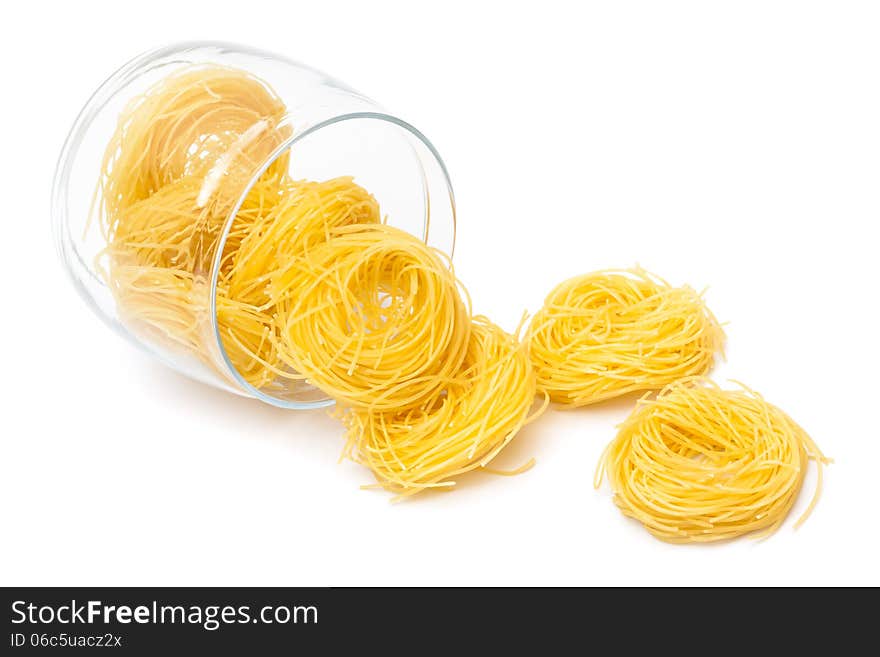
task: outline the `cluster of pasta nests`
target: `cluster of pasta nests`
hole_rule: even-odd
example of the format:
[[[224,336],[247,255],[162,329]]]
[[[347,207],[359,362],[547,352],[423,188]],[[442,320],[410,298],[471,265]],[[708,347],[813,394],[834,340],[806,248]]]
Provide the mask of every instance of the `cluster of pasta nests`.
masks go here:
[[[489,464],[551,400],[563,407],[586,406],[630,393],[648,391],[606,451],[598,472],[607,474],[618,506],[661,539],[676,542],[710,541],[778,528],[796,499],[809,460],[827,461],[809,437],[786,415],[749,390],[724,391],[705,379],[724,343],[724,332],[700,294],[688,286],[676,287],[641,269],[602,271],[571,278],[553,289],[521,338],[472,313],[470,301],[447,256],[412,235],[388,225],[375,198],[349,176],[320,181],[295,179],[284,147],[293,133],[284,103],[266,83],[244,71],[218,66],[193,66],[166,77],[126,107],[105,153],[96,211],[107,246],[99,258],[99,267],[125,318],[209,363],[217,362],[203,331],[211,297],[210,272],[216,272],[216,320],[223,347],[234,370],[249,384],[271,394],[304,379],[337,401],[346,433],[345,455],[371,469],[379,485],[401,498],[427,490],[449,490],[461,474],[474,470],[496,471]],[[255,173],[267,160],[272,162],[255,181]]]

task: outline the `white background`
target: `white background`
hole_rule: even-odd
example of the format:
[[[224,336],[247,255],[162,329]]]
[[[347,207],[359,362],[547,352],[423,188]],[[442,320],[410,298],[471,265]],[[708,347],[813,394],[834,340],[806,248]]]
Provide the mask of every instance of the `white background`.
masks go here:
[[[880,584],[877,562],[880,461],[877,226],[880,202],[880,12],[868,2],[515,3],[239,2],[152,1],[146,3],[13,3],[4,9],[0,124],[5,128],[0,165],[3,194],[2,298],[3,400],[0,475],[0,583],[8,585],[773,584]],[[606,488],[594,492],[591,481],[597,457],[631,407],[631,401],[573,412],[551,411],[520,435],[500,462],[515,465],[534,455],[538,466],[520,477],[471,476],[458,491],[392,506],[386,493],[358,489],[372,477],[354,463],[337,464],[342,430],[323,412],[286,412],[194,383],[148,359],[110,332],[78,297],[55,257],[49,229],[49,191],[56,158],[73,119],[96,85],[131,56],[167,42],[202,38],[232,40],[270,49],[323,69],[375,98],[426,133],[444,156],[455,185],[460,220],[455,263],[479,310],[512,330],[524,308],[535,310],[554,283],[579,272],[638,263],[676,282],[709,287],[709,305],[729,325],[728,362],[715,370],[717,379],[740,378],[794,416],[836,462],[827,472],[824,494],[813,516],[796,532],[791,525],[814,485],[812,472],[790,522],[764,543],[746,539],[714,547],[666,546],[620,515]]]

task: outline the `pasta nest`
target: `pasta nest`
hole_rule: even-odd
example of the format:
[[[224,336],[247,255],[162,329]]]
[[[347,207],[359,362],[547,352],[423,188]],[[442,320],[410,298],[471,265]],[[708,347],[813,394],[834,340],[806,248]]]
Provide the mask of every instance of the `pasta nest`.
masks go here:
[[[704,374],[711,369],[716,353],[723,348],[724,332],[699,293],[689,287],[675,287],[641,269],[601,271],[575,277],[565,281],[552,290],[530,324],[528,336],[529,350],[540,391],[546,392],[554,402],[568,406],[584,406],[635,391],[655,390],[684,377]]]
[[[286,299],[278,304],[279,352],[283,361],[295,372],[344,405],[376,411],[415,409],[438,395],[458,375],[467,350],[471,329],[469,300],[462,296],[448,257],[404,231],[385,225],[354,225],[330,230],[330,239],[316,245],[273,281],[273,296]]]
[[[484,317],[473,317],[468,347],[461,371],[455,380],[416,408],[381,412],[350,408],[340,413],[347,428],[347,443],[344,455],[370,468],[381,487],[396,493],[398,499],[429,489],[447,490],[455,484],[455,478],[468,471],[483,469],[507,446],[525,425],[543,412],[547,401],[534,412],[530,412],[535,400],[536,384],[524,346],[516,337],[505,332]],[[498,474],[516,474],[532,466],[533,460],[510,472],[489,470]]]
[[[606,449],[597,470],[596,487],[606,474],[617,505],[624,514],[639,521],[657,538],[674,543],[721,541],[749,533],[768,535],[778,529],[796,501],[811,459],[818,463],[818,482],[812,501],[795,526],[803,522],[817,503],[822,481],[822,465],[829,462],[810,437],[794,420],[750,389],[725,390],[705,378],[692,378],[665,387],[655,399],[643,398]]]

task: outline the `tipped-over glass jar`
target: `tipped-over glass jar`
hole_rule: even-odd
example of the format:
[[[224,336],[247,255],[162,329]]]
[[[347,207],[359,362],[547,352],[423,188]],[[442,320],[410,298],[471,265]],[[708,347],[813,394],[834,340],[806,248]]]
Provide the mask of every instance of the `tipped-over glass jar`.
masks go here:
[[[109,326],[171,367],[195,379],[281,407],[314,408],[333,403],[322,392],[261,356],[272,337],[259,318],[273,309],[259,297],[271,274],[259,262],[268,247],[276,260],[283,255],[289,237],[267,237],[275,206],[283,205],[294,234],[318,212],[344,223],[372,217],[404,230],[451,255],[455,236],[455,205],[448,174],[435,148],[417,129],[381,109],[374,101],[320,72],[271,53],[224,43],[184,43],[149,52],[124,65],[95,92],[74,123],[59,158],[53,190],[52,218],[58,250],[79,293]],[[246,248],[256,236],[268,242],[264,252]]]

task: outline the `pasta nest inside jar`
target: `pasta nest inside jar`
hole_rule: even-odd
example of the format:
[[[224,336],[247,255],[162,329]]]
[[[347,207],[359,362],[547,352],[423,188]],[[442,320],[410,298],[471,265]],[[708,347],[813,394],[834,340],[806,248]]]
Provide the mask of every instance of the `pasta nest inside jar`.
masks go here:
[[[214,362],[204,337],[211,291],[209,276],[222,228],[258,169],[293,133],[285,122],[286,106],[268,84],[245,71],[219,65],[188,65],[156,81],[147,91],[131,99],[120,114],[115,130],[106,147],[92,211],[96,215],[107,247],[96,258],[96,267],[113,294],[121,317],[131,328],[169,346],[189,352],[209,363]],[[217,286],[217,318],[232,365],[252,384],[262,387],[276,376],[261,363],[274,360],[262,347],[272,348],[264,333],[272,317],[257,307],[229,297],[222,271]],[[296,183],[288,178],[289,154],[278,155],[240,204],[237,215],[239,230],[255,215],[262,214],[291,191]],[[238,243],[231,237],[223,253],[224,262],[228,262]],[[248,352],[260,352],[257,361]]]
[[[243,70],[218,65],[189,65],[161,79],[143,94],[133,98],[122,111],[115,131],[105,151],[100,185],[106,220],[111,226],[120,212],[134,203],[147,198],[167,185],[188,177],[208,183],[202,192],[199,205],[219,214],[229,210],[257,165],[263,161],[292,134],[291,126],[284,124],[286,106],[268,84]],[[270,176],[286,173],[290,156],[285,152],[269,168]]]

